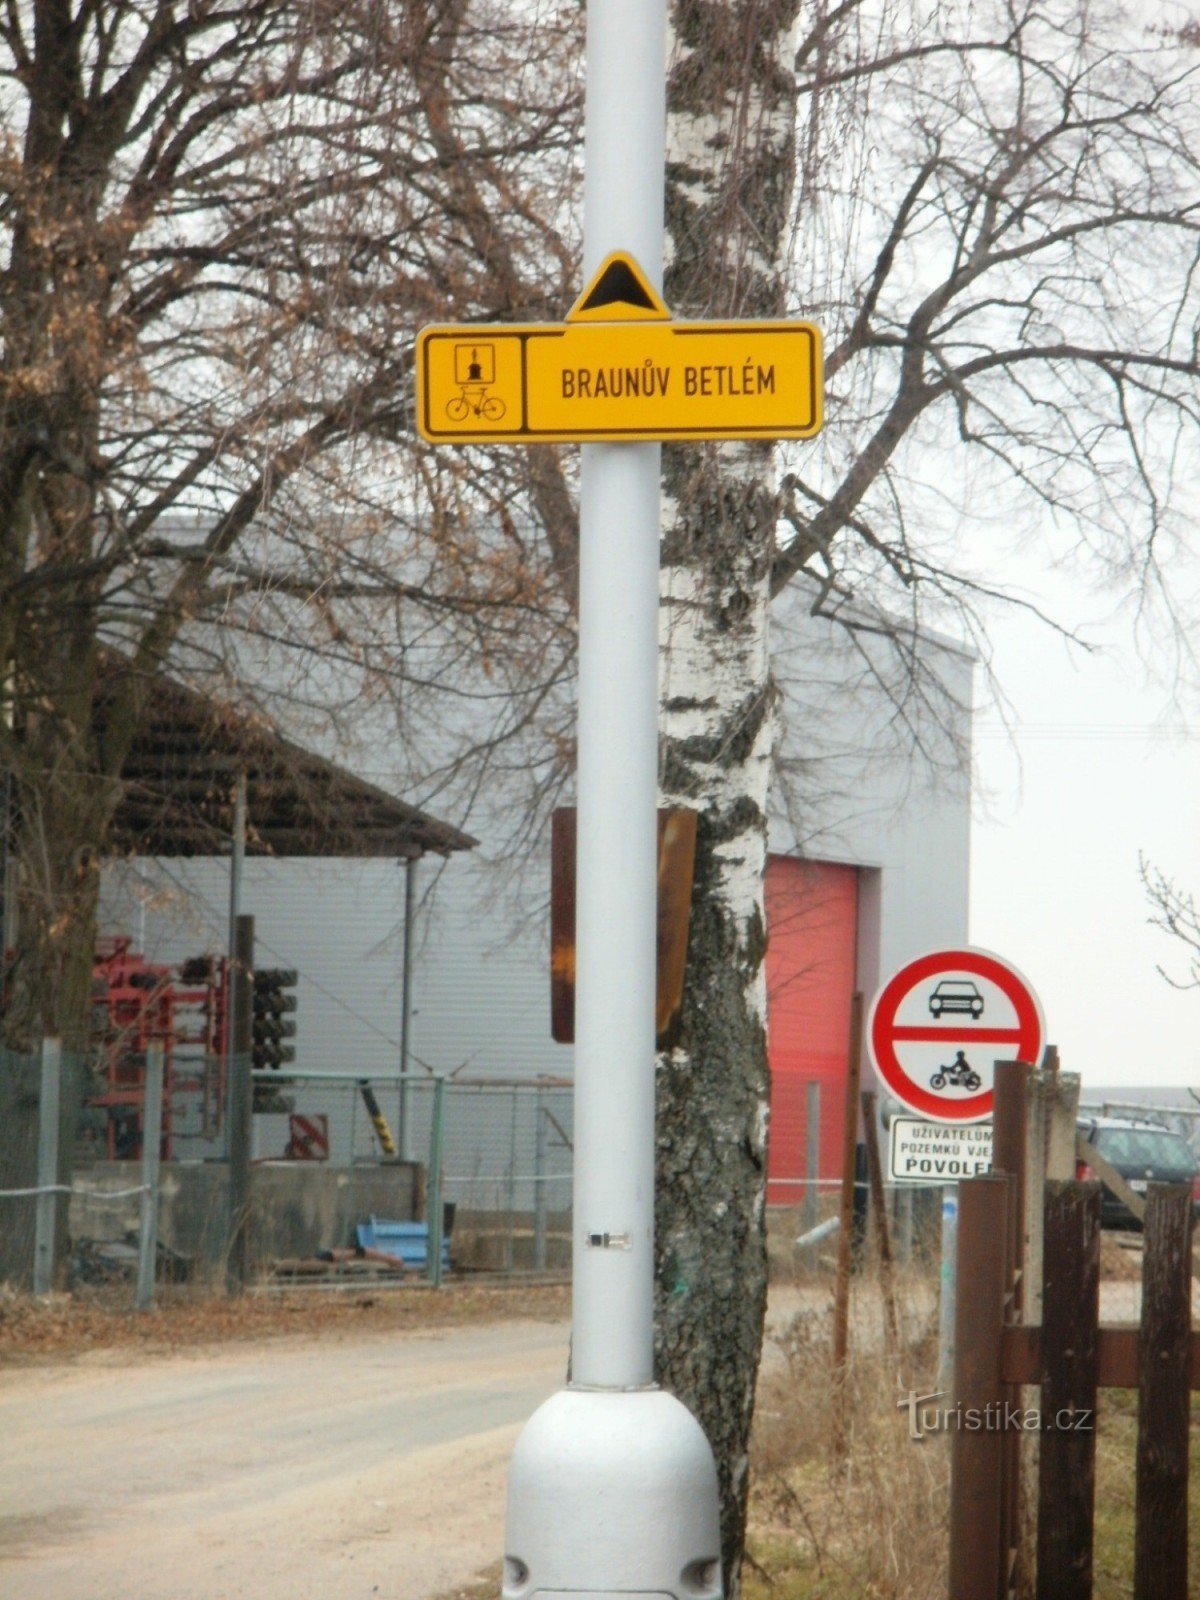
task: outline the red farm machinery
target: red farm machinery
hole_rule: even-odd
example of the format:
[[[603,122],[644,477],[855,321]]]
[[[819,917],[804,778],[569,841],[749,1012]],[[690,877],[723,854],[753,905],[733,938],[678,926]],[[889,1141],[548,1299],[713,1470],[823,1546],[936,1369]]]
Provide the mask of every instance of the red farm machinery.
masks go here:
[[[225,1113],[228,973],[225,957],[199,956],[173,966],[149,962],[126,935],[99,940],[93,971],[92,1028],[94,1070],[88,1099],[90,1135],[108,1159],[135,1159],[140,1157],[144,1135],[146,1053],[154,1045],[161,1046],[165,1068],[161,1157],[171,1159],[179,1135],[215,1140],[221,1130]]]

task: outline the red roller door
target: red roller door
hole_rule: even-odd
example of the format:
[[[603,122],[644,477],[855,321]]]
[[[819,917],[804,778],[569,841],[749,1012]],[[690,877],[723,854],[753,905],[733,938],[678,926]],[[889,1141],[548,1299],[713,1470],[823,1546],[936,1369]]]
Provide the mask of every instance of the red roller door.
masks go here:
[[[805,1177],[807,1083],[814,1080],[820,1083],[821,1177],[834,1178],[840,1175],[844,1090],[851,1005],[856,973],[857,869],[772,855],[768,860],[765,890],[769,941],[766,962],[768,998],[768,1047],[772,1078],[772,1097],[768,1173],[768,1205],[801,1204],[805,1190],[795,1180]]]

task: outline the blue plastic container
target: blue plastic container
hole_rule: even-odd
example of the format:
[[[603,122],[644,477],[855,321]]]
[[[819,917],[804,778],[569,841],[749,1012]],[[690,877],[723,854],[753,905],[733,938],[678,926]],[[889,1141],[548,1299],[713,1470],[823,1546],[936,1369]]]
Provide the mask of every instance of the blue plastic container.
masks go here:
[[[358,1224],[356,1230],[359,1246],[396,1257],[408,1268],[423,1271],[428,1271],[429,1228],[427,1222],[391,1221],[372,1216],[368,1222]],[[449,1240],[444,1237],[442,1243],[442,1263],[444,1272],[450,1269]]]

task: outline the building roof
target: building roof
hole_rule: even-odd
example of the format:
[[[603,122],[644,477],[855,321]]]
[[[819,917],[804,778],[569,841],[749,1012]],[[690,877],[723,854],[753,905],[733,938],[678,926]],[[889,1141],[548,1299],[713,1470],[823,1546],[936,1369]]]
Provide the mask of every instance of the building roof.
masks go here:
[[[293,857],[411,858],[430,852],[444,855],[474,847],[477,840],[276,733],[267,723],[162,675],[151,686],[149,701],[122,772],[124,794],[109,832],[113,851],[172,857],[227,854],[233,825],[233,800],[238,773],[245,772],[247,791],[246,855]],[[113,664],[106,683],[112,684],[123,667]],[[107,688],[101,687],[100,721]]]

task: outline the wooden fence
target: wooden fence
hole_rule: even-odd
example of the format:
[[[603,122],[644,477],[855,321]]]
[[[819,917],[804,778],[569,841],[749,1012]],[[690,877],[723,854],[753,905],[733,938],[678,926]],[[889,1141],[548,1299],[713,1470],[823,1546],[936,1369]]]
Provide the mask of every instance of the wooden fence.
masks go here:
[[[1024,1063],[997,1064],[993,1171],[960,1184],[953,1410],[951,1414],[950,1600],[1008,1600],[1008,1596],[1036,1596],[1038,1600],[1089,1600],[1092,1595],[1097,1391],[1104,1387],[1138,1390],[1133,1600],[1188,1600],[1187,1492],[1191,1390],[1200,1386],[1200,1335],[1192,1332],[1192,1195],[1190,1186],[1151,1185],[1146,1198],[1141,1325],[1100,1327],[1100,1184],[1045,1178],[1045,1146],[1030,1102],[1041,1086]]]

